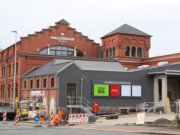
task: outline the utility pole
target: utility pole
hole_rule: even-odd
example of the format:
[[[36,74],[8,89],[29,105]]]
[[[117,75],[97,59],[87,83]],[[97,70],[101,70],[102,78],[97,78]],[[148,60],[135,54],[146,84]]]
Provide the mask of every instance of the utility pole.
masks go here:
[[[15,45],[14,49],[15,47],[14,58],[14,70],[13,83],[13,110],[15,110],[15,96],[16,82],[16,51],[17,37],[17,31],[12,31],[15,35]]]

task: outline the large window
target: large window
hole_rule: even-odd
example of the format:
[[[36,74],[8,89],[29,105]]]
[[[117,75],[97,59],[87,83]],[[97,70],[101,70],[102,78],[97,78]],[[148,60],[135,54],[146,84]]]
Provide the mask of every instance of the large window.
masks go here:
[[[18,69],[19,65],[18,67],[18,61],[16,64],[16,74],[18,74]]]
[[[26,79],[24,82],[24,89],[26,89]]]
[[[46,88],[46,79],[43,79],[43,88]]]
[[[2,73],[1,71],[2,77],[5,77],[5,66],[2,67]]]
[[[109,51],[107,47],[106,52],[106,58],[110,57],[109,56]]]
[[[115,47],[113,47],[113,56],[111,57],[115,57]]]
[[[130,56],[130,47],[128,45],[126,48],[125,56]]]
[[[11,74],[11,63],[9,66],[9,77]]]
[[[39,88],[39,79],[37,79],[36,82],[36,88]]]
[[[66,56],[74,56],[74,49],[70,47],[64,46],[52,46],[48,48],[46,48],[44,49],[39,52],[41,54],[51,55]],[[78,51],[77,52],[77,56],[83,56],[83,53],[82,53]]]
[[[137,55],[138,57],[142,57],[142,49],[139,47],[138,46]]]
[[[33,86],[33,80],[30,80],[30,87],[32,90]]]
[[[1,68],[1,75],[3,78],[3,72],[4,68],[2,66]]]
[[[54,85],[54,78],[51,78],[51,86],[53,89]]]
[[[18,97],[18,83],[16,83],[15,92],[15,97]]]
[[[11,86],[9,83],[8,88],[8,98],[10,98],[10,94]]]
[[[136,48],[134,47],[132,47],[131,54],[132,57],[136,57]]]
[[[110,58],[112,58],[112,57],[113,51],[112,53],[112,48],[110,48],[109,51]]]

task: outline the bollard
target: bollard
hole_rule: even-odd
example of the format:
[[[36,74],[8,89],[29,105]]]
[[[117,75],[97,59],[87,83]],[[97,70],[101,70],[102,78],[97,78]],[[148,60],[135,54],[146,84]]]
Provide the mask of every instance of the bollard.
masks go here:
[[[51,109],[51,122],[50,120],[51,124],[53,120],[53,109]]]
[[[6,121],[7,113],[5,111],[3,114],[3,124],[7,124]]]
[[[15,120],[16,124],[14,125],[19,126],[20,126],[19,119],[20,118],[19,109],[18,109],[16,113],[16,117]]]

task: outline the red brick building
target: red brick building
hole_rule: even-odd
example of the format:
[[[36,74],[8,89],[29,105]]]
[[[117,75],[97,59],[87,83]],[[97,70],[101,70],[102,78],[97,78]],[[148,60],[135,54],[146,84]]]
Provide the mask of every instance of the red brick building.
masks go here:
[[[76,31],[74,28],[70,27],[68,22],[63,19],[61,21],[57,22],[54,26],[50,26],[50,27],[46,29],[42,29],[42,31],[36,32],[25,37],[21,37],[20,41],[18,42],[16,47],[17,53],[17,59],[16,82],[16,86],[15,97],[18,97],[19,101],[21,98],[21,94],[20,90],[21,84],[21,76],[34,67],[40,66],[55,58],[60,57],[66,58],[79,57],[91,57],[98,58],[98,53],[99,45],[92,40],[85,36],[81,33]],[[5,49],[0,52],[0,100],[7,100],[12,103],[13,84],[14,54],[15,46],[14,44],[9,47]]]
[[[34,67],[40,67],[53,59],[57,58],[66,59],[76,59],[87,58],[91,57],[96,59],[99,58],[101,50],[98,44],[81,33],[76,31],[74,28],[70,27],[68,22],[63,19],[58,22],[57,21],[55,25],[48,28],[21,38],[16,47],[17,51],[17,55],[16,86],[16,90],[15,94],[18,99],[21,100],[22,96],[28,98],[28,100],[33,94],[37,94],[32,92],[32,95],[30,91],[41,90],[45,91],[44,95],[48,95],[47,99],[49,100],[52,95],[56,95],[57,87],[57,76],[53,75],[47,76],[46,75],[33,77],[26,80],[21,81],[21,76],[34,69]],[[102,54],[104,59],[114,59],[119,61],[125,68],[132,69],[144,65],[154,66],[161,62],[176,63],[180,62],[180,53],[176,54],[169,55],[149,58],[149,50],[151,47],[151,35],[143,32],[131,26],[125,24],[102,37]],[[13,83],[14,63],[14,54],[15,46],[14,44],[9,47],[5,49],[0,52],[0,100],[7,100],[12,104]]]
[[[149,66],[155,66],[160,62],[166,62],[171,64],[180,62],[180,55],[179,53],[175,54],[161,56],[153,57],[149,58],[149,51],[151,47],[151,35],[150,35],[139,30],[133,27],[126,24],[124,24],[111,32],[107,34],[102,37],[102,46],[103,58],[116,59],[126,68],[131,69],[138,68],[136,67],[144,65]]]

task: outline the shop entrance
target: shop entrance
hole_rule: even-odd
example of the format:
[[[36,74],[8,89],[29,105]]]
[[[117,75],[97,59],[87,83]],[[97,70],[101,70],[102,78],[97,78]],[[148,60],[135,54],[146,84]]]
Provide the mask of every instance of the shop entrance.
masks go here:
[[[67,104],[70,105],[75,105],[76,103],[76,84],[67,84],[67,96],[68,100]]]
[[[170,101],[177,101],[177,99],[180,99],[180,78],[176,77],[173,77],[169,76],[167,80],[168,85],[168,89],[167,90],[168,94],[167,95]]]
[[[164,70],[164,75],[163,73],[162,75],[163,72],[160,72],[162,74],[158,74],[156,72],[155,76],[153,73],[152,75],[154,75],[154,98],[154,102],[158,102],[161,101],[165,102],[168,97],[170,101],[170,102],[177,101],[179,98],[180,100],[180,72],[177,73],[177,71],[172,71],[172,70],[170,71],[166,70],[165,72]]]

